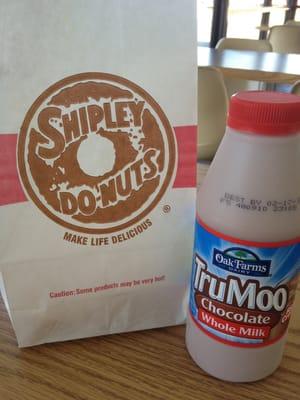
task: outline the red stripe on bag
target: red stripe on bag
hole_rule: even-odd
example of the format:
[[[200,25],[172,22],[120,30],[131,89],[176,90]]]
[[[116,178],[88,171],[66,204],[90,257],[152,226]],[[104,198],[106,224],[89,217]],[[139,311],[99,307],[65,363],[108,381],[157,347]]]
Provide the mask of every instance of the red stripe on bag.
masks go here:
[[[16,158],[17,134],[1,134],[0,137],[0,206],[3,205],[13,204],[15,203],[27,201],[27,199],[22,188],[18,175],[17,168]]]
[[[27,199],[22,188],[17,171],[16,153],[17,141],[17,134],[0,134],[0,206],[27,201]],[[197,131],[196,126],[185,126],[174,128],[178,149],[178,166],[173,188],[185,188],[196,187],[196,170],[195,166],[196,160],[196,137]]]
[[[196,187],[196,172],[197,150],[197,126],[185,126],[181,127],[176,127],[174,128],[177,141],[178,151],[178,166],[175,180],[173,186],[175,188],[191,188]]]

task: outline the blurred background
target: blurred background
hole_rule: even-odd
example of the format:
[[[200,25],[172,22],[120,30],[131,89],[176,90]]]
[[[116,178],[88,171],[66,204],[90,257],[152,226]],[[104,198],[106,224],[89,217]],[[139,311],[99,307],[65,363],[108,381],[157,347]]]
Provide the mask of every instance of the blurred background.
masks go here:
[[[226,120],[230,98],[234,93],[244,90],[269,90],[296,94],[300,95],[300,0],[197,0],[197,8],[198,74],[198,161],[204,161],[203,168],[212,160],[223,137],[226,125]]]
[[[271,26],[284,24],[290,20],[300,20],[300,0],[206,0],[197,0],[197,10],[198,30],[197,34],[198,40],[198,44],[209,46],[211,45],[211,39],[213,39],[212,46],[213,48],[217,42],[215,40],[217,32],[212,32],[213,24],[213,14],[218,12],[219,15],[223,13],[219,18],[219,25],[224,18],[223,26],[224,30],[217,40],[224,36],[235,38],[256,39],[266,39],[268,31]]]

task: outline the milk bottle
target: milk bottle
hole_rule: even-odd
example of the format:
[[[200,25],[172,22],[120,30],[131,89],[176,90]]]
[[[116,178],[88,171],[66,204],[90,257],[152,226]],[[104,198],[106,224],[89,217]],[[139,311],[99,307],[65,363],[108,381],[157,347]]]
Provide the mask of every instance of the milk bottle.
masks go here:
[[[282,357],[292,305],[294,301],[300,262],[300,97],[283,93],[253,91],[237,93],[231,100],[226,133],[198,194],[196,229],[189,309],[187,323],[186,342],[189,353],[199,366],[212,375],[224,380],[243,382],[259,380],[271,374],[278,366]]]

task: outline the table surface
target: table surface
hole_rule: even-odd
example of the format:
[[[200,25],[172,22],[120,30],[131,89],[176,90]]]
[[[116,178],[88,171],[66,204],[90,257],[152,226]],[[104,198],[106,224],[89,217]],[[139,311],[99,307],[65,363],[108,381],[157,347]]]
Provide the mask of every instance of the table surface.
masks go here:
[[[193,400],[197,399],[206,400],[299,400],[300,384],[300,295],[298,290],[283,360],[279,368],[273,375],[262,381],[251,384],[235,384],[223,382],[210,377],[194,364],[186,351],[184,339],[185,326],[172,327],[51,344],[23,349],[18,348],[10,321],[2,301],[0,299],[0,400],[7,400]],[[198,176],[201,180],[206,172],[208,165],[204,163],[198,166]]]
[[[271,52],[262,52],[238,50],[220,50],[198,46],[198,66],[213,66],[221,69],[225,76],[235,78],[254,80],[279,83],[293,83],[300,79],[300,54],[287,54]]]
[[[299,400],[300,386],[300,318],[299,314],[300,304],[300,297],[298,293],[289,332],[286,348],[281,366],[273,375],[262,381],[250,384],[233,384],[220,381],[209,376],[196,366],[186,352],[184,341],[185,326],[180,326],[86,339],[71,342],[57,343],[18,350],[11,325],[2,301],[0,303],[0,400],[7,400],[178,400],[257,400]]]

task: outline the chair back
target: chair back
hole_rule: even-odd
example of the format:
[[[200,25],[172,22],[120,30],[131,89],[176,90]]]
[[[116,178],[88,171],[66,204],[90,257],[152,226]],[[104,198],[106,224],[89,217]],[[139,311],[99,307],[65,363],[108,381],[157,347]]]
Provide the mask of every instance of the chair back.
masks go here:
[[[221,141],[225,131],[228,103],[228,99],[222,73],[218,69],[211,67],[199,67],[198,70],[198,150],[198,159],[207,160],[212,159]]]
[[[294,25],[280,25],[271,27],[268,38],[273,48],[273,52],[284,53],[300,53],[300,26]]]
[[[218,42],[216,46],[216,49],[227,49],[246,50],[253,51],[270,52],[272,51],[272,47],[269,41],[267,40],[242,39],[234,38],[223,38],[218,41]]]

